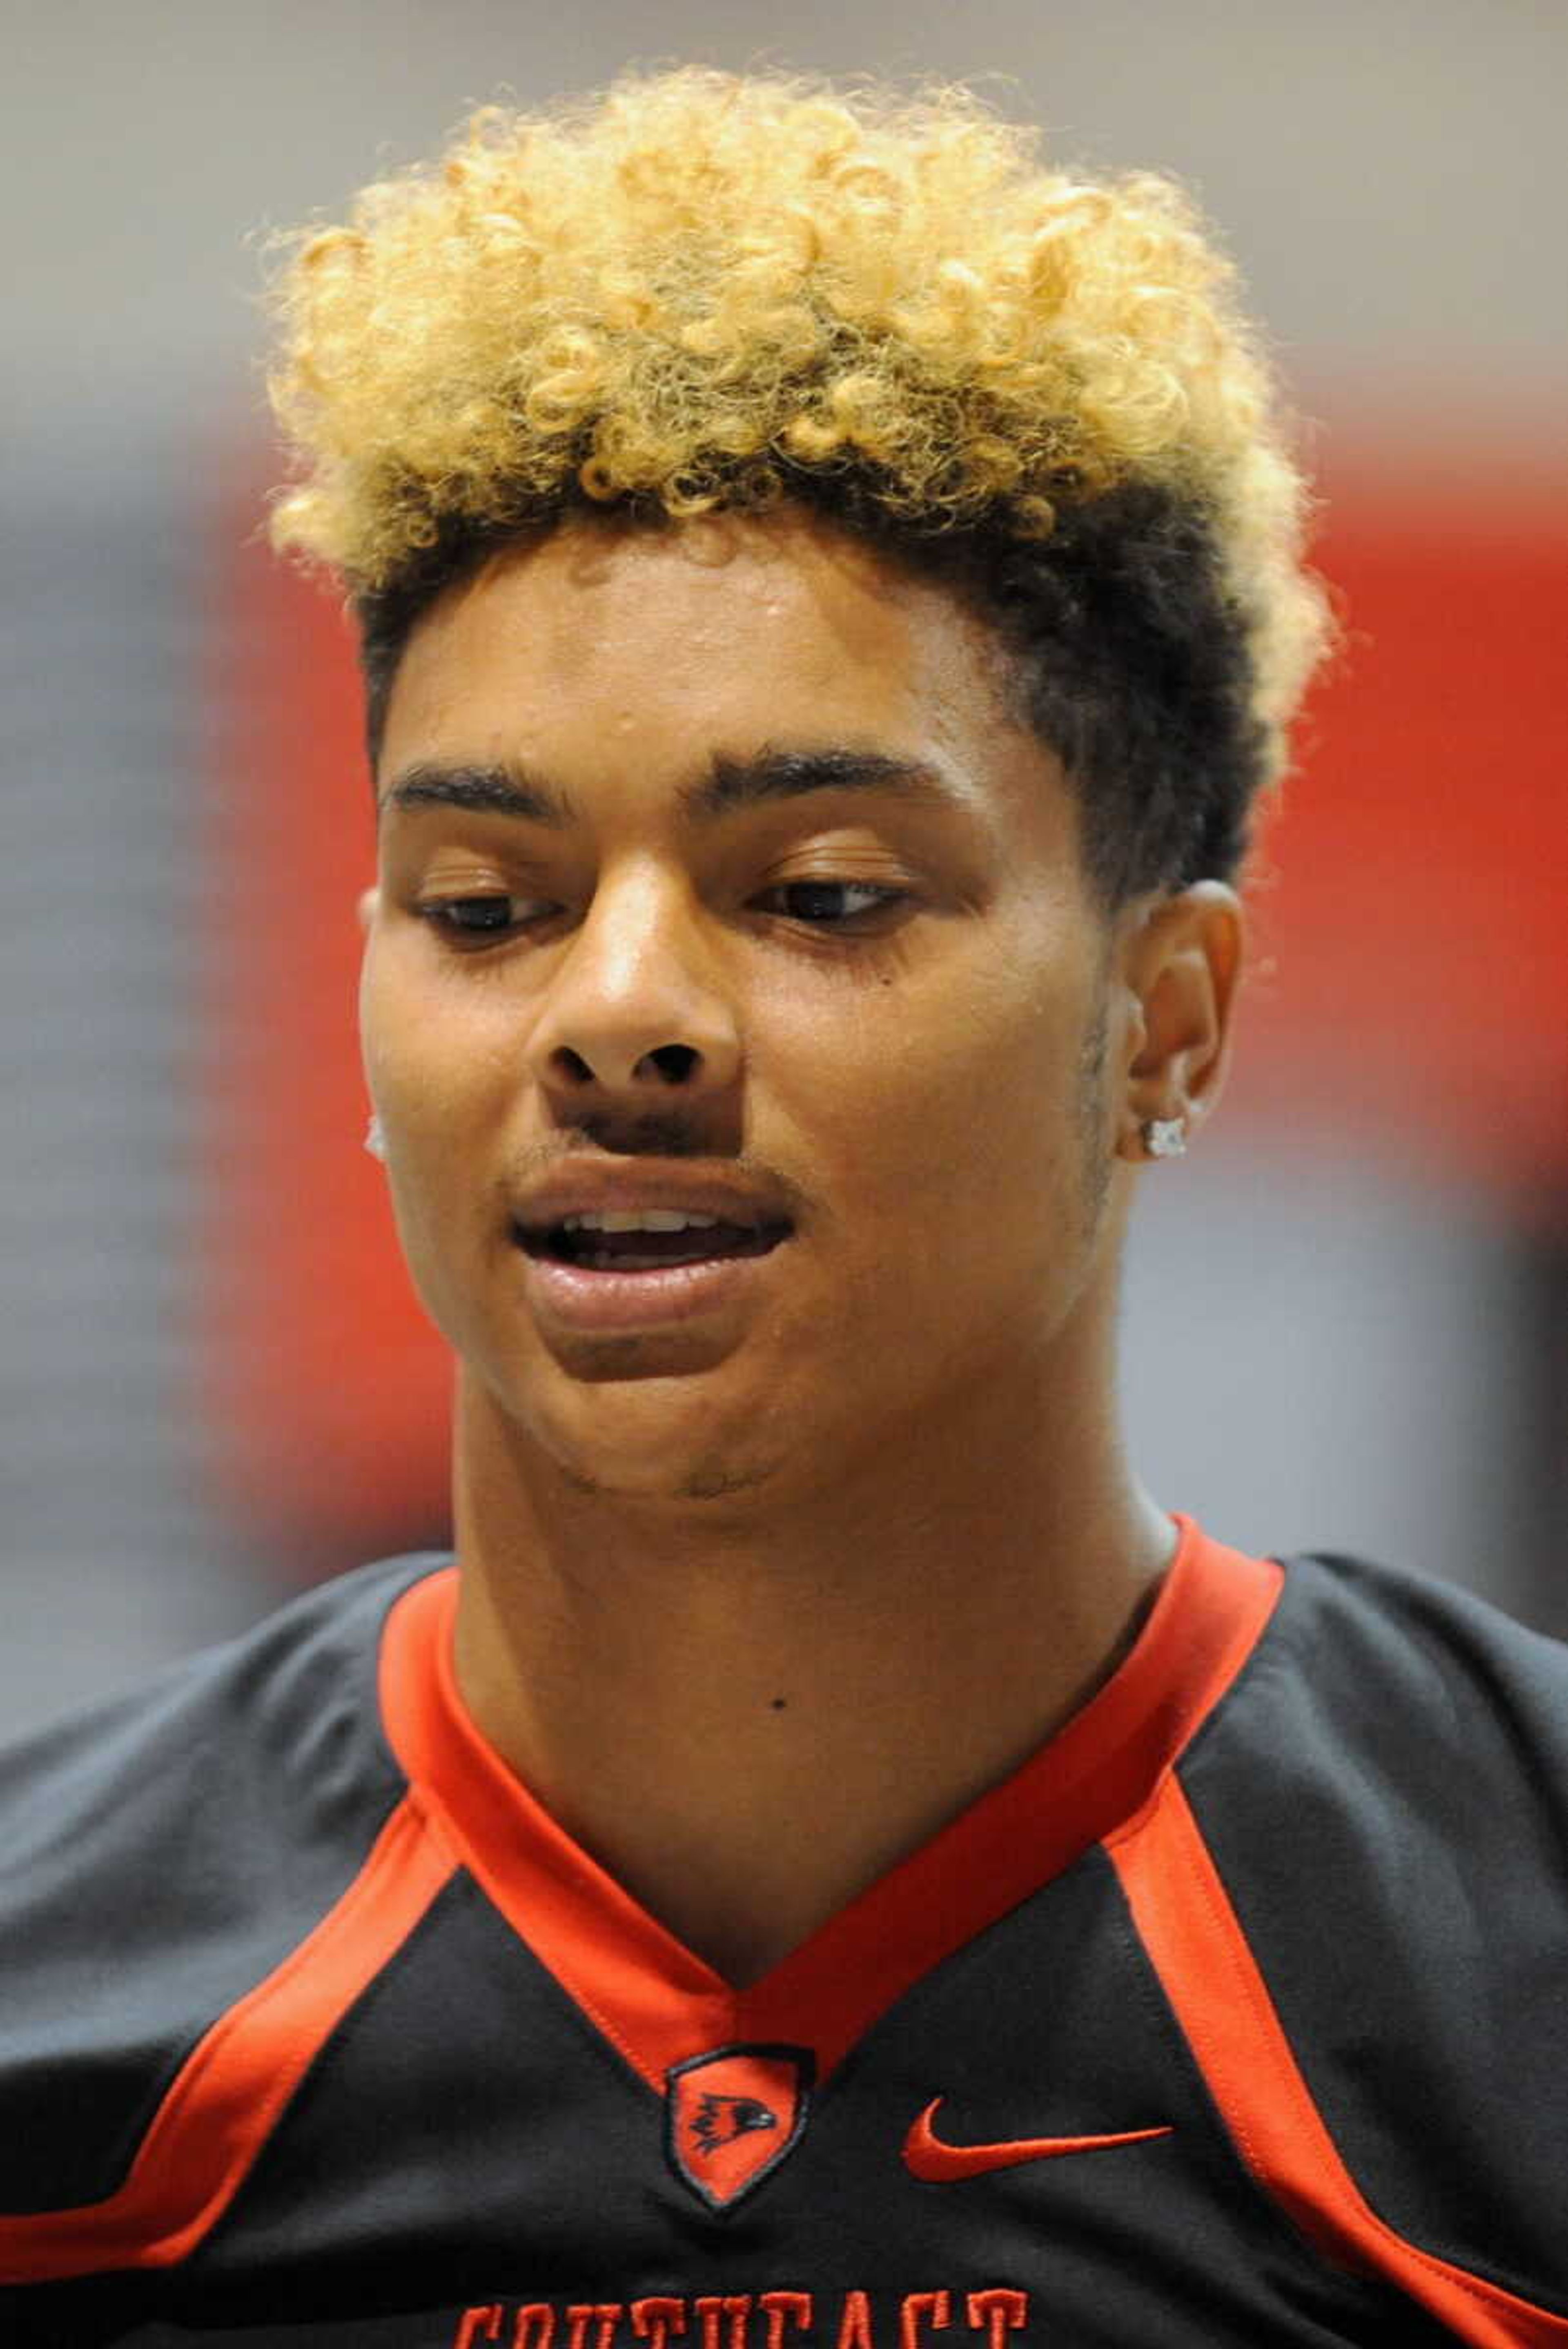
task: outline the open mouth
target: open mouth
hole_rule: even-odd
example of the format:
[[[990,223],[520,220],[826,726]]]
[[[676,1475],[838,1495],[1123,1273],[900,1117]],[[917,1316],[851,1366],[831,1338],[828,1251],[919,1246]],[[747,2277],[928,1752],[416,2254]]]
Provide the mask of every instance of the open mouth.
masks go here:
[[[572,1265],[580,1269],[623,1273],[662,1268],[726,1257],[766,1255],[790,1234],[792,1227],[786,1221],[761,1226],[724,1224],[671,1232],[650,1230],[614,1232],[557,1226],[532,1230],[514,1225],[514,1237],[525,1254],[537,1259]]]

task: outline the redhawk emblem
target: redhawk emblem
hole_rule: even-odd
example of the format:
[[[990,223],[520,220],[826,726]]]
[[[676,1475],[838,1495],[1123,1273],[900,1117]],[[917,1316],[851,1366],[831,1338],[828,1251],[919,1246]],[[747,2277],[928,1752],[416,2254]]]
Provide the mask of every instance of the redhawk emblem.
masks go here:
[[[778,2124],[777,2116],[769,2106],[753,2098],[704,2093],[690,2127],[694,2144],[704,2158],[711,2158],[722,2146],[751,2130],[776,2130]]]
[[[794,2147],[804,2127],[815,2062],[809,2050],[782,2045],[732,2045],[676,2064],[667,2074],[667,2153],[678,2175],[712,2209],[727,2208],[760,2183]]]

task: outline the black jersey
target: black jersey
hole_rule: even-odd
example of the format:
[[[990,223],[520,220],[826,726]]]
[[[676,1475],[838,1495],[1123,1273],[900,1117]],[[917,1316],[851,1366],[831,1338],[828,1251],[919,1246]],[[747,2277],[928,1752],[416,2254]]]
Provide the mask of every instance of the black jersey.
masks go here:
[[[1568,1651],[1453,1588],[1338,1556],[1249,1558],[1179,1516],[1179,1548],[1136,1644],[1105,1687],[1044,1746],[748,1989],[733,1990],[636,1903],[535,1804],[466,1716],[451,1669],[457,1567],[433,1553],[374,1564],[310,1591],[249,1633],[8,1750],[0,1773],[0,2343],[290,2349],[1259,2349],[1259,2344],[1568,2344]]]

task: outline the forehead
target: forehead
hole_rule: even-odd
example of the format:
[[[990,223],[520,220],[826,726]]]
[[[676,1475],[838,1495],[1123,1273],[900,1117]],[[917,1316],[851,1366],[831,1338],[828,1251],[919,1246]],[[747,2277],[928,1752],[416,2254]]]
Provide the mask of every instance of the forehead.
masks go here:
[[[846,533],[789,511],[766,517],[717,516],[659,530],[575,520],[541,543],[505,549],[439,596],[412,630],[389,695],[380,760],[381,782],[418,763],[458,761],[535,766],[595,790],[619,770],[634,768],[644,790],[672,786],[696,771],[715,744],[740,749],[764,740],[844,741],[940,763],[993,819],[1040,817],[1067,796],[1057,762],[1006,715],[1004,656],[991,629],[940,584],[908,573]]]

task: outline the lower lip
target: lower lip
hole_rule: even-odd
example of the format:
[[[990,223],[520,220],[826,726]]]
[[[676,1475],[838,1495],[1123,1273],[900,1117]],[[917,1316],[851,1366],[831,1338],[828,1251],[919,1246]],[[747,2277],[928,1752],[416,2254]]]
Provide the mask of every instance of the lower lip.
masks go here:
[[[787,1241],[781,1240],[764,1253],[719,1257],[633,1272],[592,1270],[558,1260],[523,1254],[531,1300],[559,1324],[579,1330],[609,1330],[641,1329],[678,1321],[742,1299]]]

